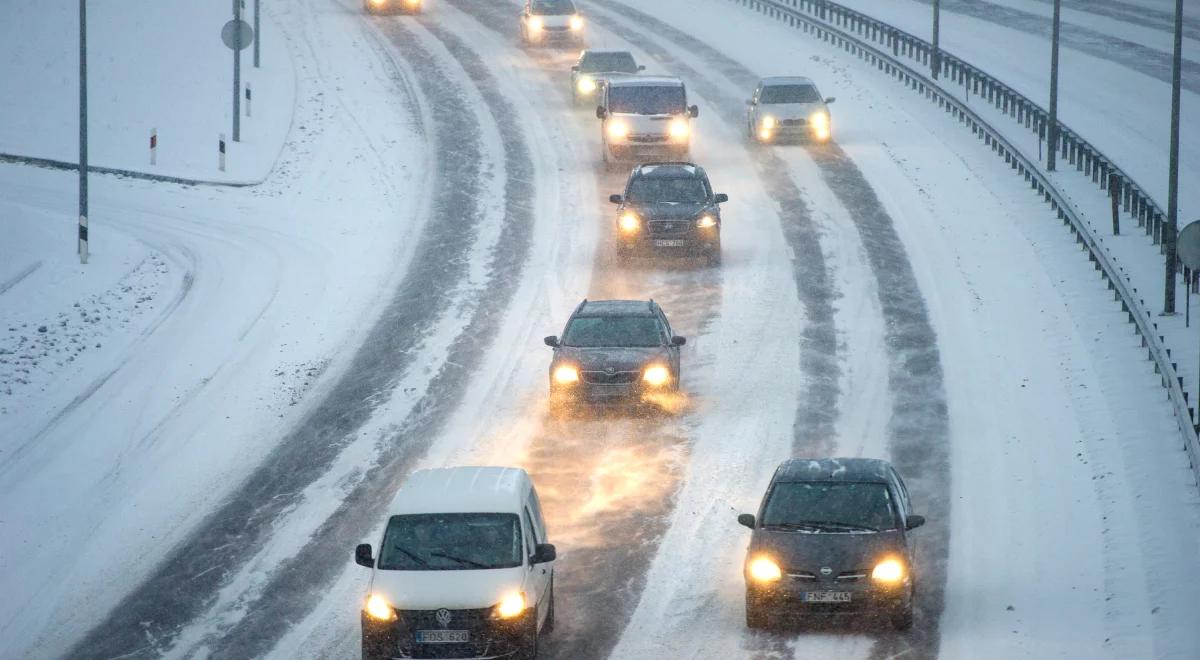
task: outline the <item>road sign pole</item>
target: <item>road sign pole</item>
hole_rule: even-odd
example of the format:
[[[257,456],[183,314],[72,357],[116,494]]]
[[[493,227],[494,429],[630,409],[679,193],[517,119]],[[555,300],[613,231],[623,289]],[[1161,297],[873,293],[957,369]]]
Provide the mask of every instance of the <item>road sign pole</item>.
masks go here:
[[[240,48],[233,48],[233,115],[232,140],[236,142],[240,141]],[[232,0],[233,4],[233,20],[240,23],[241,17],[241,0]]]
[[[253,47],[253,66],[258,69],[260,65],[260,51],[259,36],[261,35],[260,24],[260,0],[254,0],[254,21],[253,26],[255,37]]]
[[[1058,122],[1058,86],[1061,0],[1054,0],[1053,13],[1051,67],[1049,114],[1049,122],[1047,136],[1046,171],[1054,171],[1056,167],[1056,161],[1059,137]]]
[[[77,249],[81,264],[86,264],[88,260],[88,232],[87,228],[88,204],[88,187],[87,82],[86,15],[86,0],[79,0],[79,55],[80,59],[79,72],[79,172],[78,195],[79,210],[78,215],[78,242]]]
[[[1166,225],[1163,229],[1162,240],[1166,252],[1163,315],[1174,314],[1176,309],[1175,278],[1178,267],[1177,241],[1178,229],[1178,204],[1180,108],[1182,26],[1183,0],[1176,0],[1172,81],[1171,131],[1170,140],[1168,203]]]

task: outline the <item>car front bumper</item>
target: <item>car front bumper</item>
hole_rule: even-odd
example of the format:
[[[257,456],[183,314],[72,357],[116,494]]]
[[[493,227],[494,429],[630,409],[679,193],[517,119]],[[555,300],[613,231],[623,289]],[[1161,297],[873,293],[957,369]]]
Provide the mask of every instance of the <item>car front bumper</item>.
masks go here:
[[[362,638],[362,655],[364,659],[415,659],[420,658],[488,660],[515,657],[532,645],[535,608],[512,620],[494,620],[489,618],[490,610],[453,610],[454,617],[460,617],[448,628],[468,630],[468,643],[417,643],[416,630],[443,630],[435,620],[436,611],[397,611],[398,619],[388,622],[380,622],[361,612]]]
[[[683,160],[690,150],[690,143],[666,140],[648,139],[641,141],[633,139],[608,144],[610,159],[619,161],[644,162],[652,162],[662,160]]]
[[[831,579],[821,580],[796,580],[786,574],[781,581],[766,586],[748,581],[746,592],[747,604],[758,607],[762,613],[771,616],[884,616],[896,614],[911,605],[911,583],[906,581],[893,585],[879,585],[867,578],[851,583],[846,583]],[[849,593],[849,602],[812,602],[805,594]]]

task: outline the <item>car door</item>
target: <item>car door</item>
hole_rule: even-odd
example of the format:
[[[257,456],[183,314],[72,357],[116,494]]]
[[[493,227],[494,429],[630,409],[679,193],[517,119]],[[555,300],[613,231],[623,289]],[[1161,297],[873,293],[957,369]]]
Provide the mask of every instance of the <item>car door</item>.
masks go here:
[[[536,605],[539,622],[543,621],[549,610],[549,600],[547,596],[549,581],[550,567],[546,564],[534,564],[530,562],[528,569],[529,575],[527,586],[531,593],[529,595]],[[527,503],[523,506],[522,519],[522,526],[526,540],[526,552],[528,557],[533,557],[537,544],[545,542],[539,538]]]

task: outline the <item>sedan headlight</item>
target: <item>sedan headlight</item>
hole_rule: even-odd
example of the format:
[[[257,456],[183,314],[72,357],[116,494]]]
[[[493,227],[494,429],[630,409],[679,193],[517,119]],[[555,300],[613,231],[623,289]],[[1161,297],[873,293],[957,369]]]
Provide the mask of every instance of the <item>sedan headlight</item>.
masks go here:
[[[613,120],[608,125],[607,131],[610,139],[619,140],[625,139],[630,134],[630,128],[627,122],[620,120]]]
[[[710,215],[706,214],[697,219],[696,226],[699,228],[709,228],[714,227],[717,223],[715,218]]]
[[[526,610],[526,600],[524,594],[520,592],[513,592],[504,597],[496,607],[496,613],[500,618],[509,619],[519,616]]]
[[[391,621],[396,619],[396,613],[390,602],[385,598],[378,594],[372,594],[368,598],[364,609],[368,615],[374,619],[381,621]]]
[[[595,80],[589,76],[585,76],[578,79],[577,88],[578,92],[584,94],[591,94],[598,88]]]
[[[560,365],[553,370],[553,378],[555,382],[560,385],[568,385],[573,384],[579,381],[580,375],[578,367],[571,365]]]
[[[829,115],[824,112],[818,112],[811,114],[808,120],[814,134],[817,138],[822,140],[827,139],[830,135],[830,126]]]
[[[871,575],[872,579],[879,582],[888,583],[896,583],[902,580],[905,575],[904,565],[898,559],[890,558],[879,562],[874,568]]]
[[[762,129],[767,130],[773,130],[778,126],[778,122],[776,118],[767,114],[766,116],[762,117],[760,124]]]
[[[618,224],[621,230],[626,233],[634,233],[640,230],[641,226],[641,222],[639,217],[631,211],[627,211],[621,215],[618,221]]]
[[[539,16],[531,16],[528,21],[528,27],[531,31],[538,32],[542,30],[544,26],[543,19]]]
[[[667,384],[670,380],[671,376],[669,369],[661,365],[647,367],[643,374],[643,381],[649,385],[655,387],[660,387]]]
[[[690,126],[688,121],[682,117],[677,117],[671,120],[669,127],[669,134],[672,139],[677,140],[685,140],[690,134]]]
[[[782,576],[782,571],[778,564],[768,557],[760,556],[752,560],[748,566],[748,575],[755,581],[761,583],[767,583],[779,581]]]
[[[570,30],[574,31],[578,31],[582,30],[584,26],[584,22],[581,16],[577,15],[572,15],[569,20],[569,26]]]

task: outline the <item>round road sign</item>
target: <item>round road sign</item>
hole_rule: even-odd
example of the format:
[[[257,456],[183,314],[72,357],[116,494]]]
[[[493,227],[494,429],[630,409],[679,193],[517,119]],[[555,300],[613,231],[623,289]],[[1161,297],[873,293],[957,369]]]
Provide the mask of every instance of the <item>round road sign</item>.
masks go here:
[[[253,42],[254,36],[253,28],[247,22],[240,20],[231,20],[222,27],[221,37],[224,43],[229,49],[240,50],[247,48]]]
[[[1193,270],[1200,270],[1200,221],[1194,221],[1183,228],[1178,235],[1177,244],[1177,252],[1180,259],[1185,266]]]

